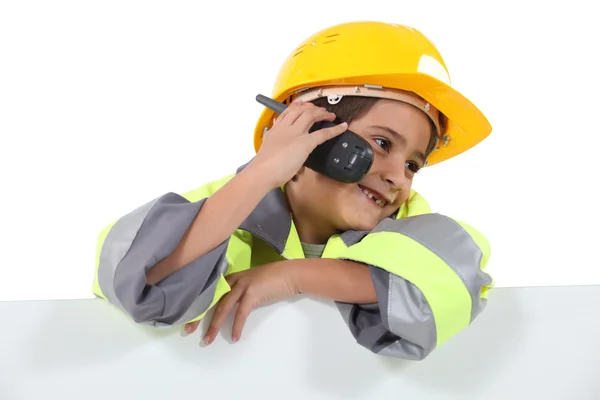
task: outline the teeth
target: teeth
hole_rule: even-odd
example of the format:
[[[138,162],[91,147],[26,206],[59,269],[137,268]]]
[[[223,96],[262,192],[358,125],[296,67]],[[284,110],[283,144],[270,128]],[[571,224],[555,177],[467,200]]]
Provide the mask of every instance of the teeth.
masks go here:
[[[385,206],[386,205],[386,201],[378,198],[377,196],[371,193],[366,189],[363,188],[359,186],[359,188],[366,196],[375,201],[375,203],[381,207]]]

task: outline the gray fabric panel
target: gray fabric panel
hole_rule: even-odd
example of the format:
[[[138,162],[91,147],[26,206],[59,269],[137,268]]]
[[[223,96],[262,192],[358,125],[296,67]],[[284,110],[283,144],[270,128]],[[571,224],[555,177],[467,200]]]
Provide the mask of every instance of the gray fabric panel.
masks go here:
[[[153,325],[155,321],[168,325],[179,324],[195,317],[207,310],[211,303],[218,283],[219,272],[226,273],[228,264],[225,256],[229,240],[226,240],[209,252],[167,277],[156,286],[164,292],[165,304],[163,314],[147,322]]]
[[[124,310],[137,322],[158,326],[172,324],[182,319],[200,295],[216,279],[215,267],[222,262],[227,248],[228,240],[222,243],[210,252],[180,269],[154,286],[146,285],[146,271],[173,251],[196,216],[206,199],[193,203],[178,194],[170,193],[159,199],[149,212],[131,245],[129,251],[117,267],[115,278],[115,292]],[[111,242],[104,246],[112,246]]]
[[[371,232],[367,231],[359,231],[349,230],[351,231],[346,231],[341,234],[340,237],[346,246],[348,247],[359,242],[365,236]]]
[[[207,282],[208,282],[208,286],[203,290],[182,317],[172,323],[173,324],[179,324],[184,323],[204,313],[210,306],[213,301],[217,286],[219,281],[219,277],[226,274],[229,264],[226,258],[222,256],[217,266],[214,270]]]
[[[103,293],[109,302],[122,309],[123,308],[115,292],[114,283],[114,278],[117,267],[129,250],[132,243],[137,233],[148,213],[152,208],[161,198],[157,198],[145,204],[119,219],[113,226],[106,236],[100,255],[98,270],[98,283]]]
[[[337,306],[340,312],[345,320],[357,342],[374,353],[392,357],[413,360],[420,360],[424,358],[435,348],[437,335],[432,313],[430,308],[419,289],[403,279],[375,266],[370,266],[371,275],[377,294],[378,304],[366,305]],[[347,231],[339,235],[347,247],[351,246],[361,241],[371,231]],[[395,219],[389,218],[380,223],[378,227],[384,226]]]
[[[372,268],[373,274],[381,274],[383,280],[386,276],[389,282],[388,293],[387,313],[386,313],[388,325],[392,331],[402,335],[403,338],[426,349],[433,349],[437,341],[436,328],[433,314],[421,290],[411,283],[400,277],[377,268]]]
[[[259,203],[253,212],[240,224],[240,229],[246,230],[264,241],[272,247],[280,254],[284,251],[291,227],[292,223],[292,219],[287,204],[284,193],[278,187],[268,193]]]
[[[436,330],[432,312],[420,290],[405,280],[376,267],[370,266],[371,276],[377,293],[378,303],[366,305],[350,305],[343,303],[337,303],[339,309],[357,343],[375,353],[392,357],[411,360],[421,360],[436,348]]]
[[[248,166],[252,161],[255,157],[254,156],[251,160],[245,163],[236,169],[236,174],[238,174]]]
[[[492,279],[489,275],[480,269],[482,254],[481,250],[468,233],[455,221],[448,217],[438,214],[425,214],[396,220],[384,220],[375,228],[373,232],[385,231],[396,232],[411,238],[427,248],[447,263],[461,279],[468,290],[472,301],[471,322],[475,319],[485,307],[485,303],[480,297],[481,287],[491,284]]]
[[[279,188],[275,188],[266,195],[248,217],[240,226],[239,228],[251,233],[264,241],[276,250],[279,254],[283,253],[292,224],[292,218],[284,192]],[[237,168],[236,173],[239,173],[249,165],[252,160]]]
[[[347,303],[339,302],[335,302],[336,305],[339,311],[347,326],[350,328],[350,318],[352,310],[354,306],[355,305]]]
[[[375,353],[379,353],[385,347],[399,339],[394,333],[387,329],[382,322],[380,309],[377,303],[370,304],[354,305],[347,317],[350,331],[356,340],[358,344]]]
[[[393,349],[397,357],[412,359],[422,359],[436,348],[437,334],[434,316],[428,303],[421,292],[416,286],[402,278],[377,268],[372,268],[373,274],[381,274],[383,279],[386,275],[389,281],[388,294],[387,313],[385,313],[390,331],[402,337],[400,341],[392,344],[389,350]]]
[[[403,340],[398,340],[381,349],[377,354],[379,355],[407,360],[416,361],[420,361],[425,359],[434,349],[423,349],[419,347],[413,343]]]
[[[366,236],[372,232],[370,231],[362,231],[351,230],[341,233],[340,237],[347,247],[355,244],[359,242]],[[383,221],[394,220],[389,217],[379,223],[380,225]]]

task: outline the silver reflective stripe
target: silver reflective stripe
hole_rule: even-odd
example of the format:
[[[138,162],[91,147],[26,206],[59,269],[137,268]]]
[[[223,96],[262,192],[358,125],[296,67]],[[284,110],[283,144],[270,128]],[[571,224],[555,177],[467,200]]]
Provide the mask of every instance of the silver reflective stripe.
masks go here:
[[[227,269],[228,264],[225,256],[229,241],[229,238],[205,254],[179,269],[154,285],[147,284],[146,271],[173,252],[189,227],[194,221],[206,198],[193,203],[176,193],[169,193],[146,204],[120,219],[108,233],[101,251],[101,260],[98,271],[100,286],[108,301],[119,307],[138,323],[154,326],[169,326],[182,321],[192,319],[206,311],[212,302],[219,278]]]
[[[175,321],[174,324],[178,324],[185,323],[207,311],[213,301],[219,281],[220,275],[224,275],[227,271],[229,264],[226,258],[224,256],[217,266],[216,276],[212,283],[205,289],[202,292],[191,305],[182,317]]]
[[[378,303],[372,304],[351,304],[336,302],[337,307],[353,336],[359,344],[374,353],[398,358],[414,360],[421,360],[434,350],[437,342],[436,327],[432,312],[427,302],[419,289],[411,283],[380,268],[370,266],[371,275],[377,295]]]
[[[481,287],[491,284],[492,280],[490,276],[481,270],[480,265],[482,257],[482,251],[473,239],[460,224],[448,217],[438,214],[425,214],[398,220],[384,220],[377,226],[373,232],[395,232],[409,237],[427,248],[439,257],[459,276],[470,294],[472,304],[471,321],[480,313],[485,306],[485,301],[481,299]]]
[[[412,343],[402,340],[398,340],[381,349],[377,354],[384,356],[403,359],[407,360],[418,361],[423,360],[431,351],[425,351]]]
[[[434,350],[437,344],[437,332],[434,316],[428,303],[419,288],[402,278],[375,266],[370,266],[372,279],[377,293],[378,303],[378,310],[373,309],[373,305],[355,305],[351,307],[339,308],[353,335],[361,345],[378,354],[405,359],[421,360]],[[345,231],[341,236],[346,246],[352,246],[371,233],[380,232],[393,232],[409,237],[435,254],[451,268],[462,281],[469,293],[471,300],[471,322],[485,306],[485,299],[480,299],[481,287],[491,284],[491,277],[481,270],[482,251],[464,228],[454,220],[439,214],[424,214],[395,220],[391,218],[381,221],[373,231]]]
[[[351,323],[350,319],[350,315],[353,307],[353,304],[346,303],[336,302],[336,305],[346,324],[350,327]]]
[[[362,238],[370,233],[369,231],[344,231],[340,236],[346,246],[349,247],[355,244],[359,241],[363,239]]]
[[[399,340],[391,345],[396,357],[415,359],[421,359],[435,349],[437,341],[437,335],[434,317],[428,303],[419,289],[409,282],[393,274],[387,273],[388,283],[387,319],[387,325],[392,333],[402,336]]]
[[[141,226],[151,209],[162,198],[157,198],[145,204],[119,219],[110,230],[105,239],[101,250],[98,271],[98,283],[103,293],[108,301],[119,308],[124,309],[116,295],[114,286],[115,280],[115,275],[117,268],[129,250]]]

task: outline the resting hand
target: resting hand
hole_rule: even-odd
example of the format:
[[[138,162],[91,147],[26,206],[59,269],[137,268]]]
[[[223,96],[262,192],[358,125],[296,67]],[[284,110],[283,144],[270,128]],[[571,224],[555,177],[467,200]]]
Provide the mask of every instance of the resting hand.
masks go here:
[[[276,302],[295,295],[299,293],[293,281],[290,269],[286,268],[285,261],[266,264],[244,271],[229,275],[225,278],[232,289],[222,297],[217,304],[207,332],[204,337],[204,343],[209,344],[213,342],[227,317],[231,312],[235,305],[239,303],[234,319],[233,325],[232,340],[236,343],[241,336],[244,325],[251,311],[259,306]],[[187,324],[185,328],[187,333],[193,333],[197,328],[200,321],[196,321]]]

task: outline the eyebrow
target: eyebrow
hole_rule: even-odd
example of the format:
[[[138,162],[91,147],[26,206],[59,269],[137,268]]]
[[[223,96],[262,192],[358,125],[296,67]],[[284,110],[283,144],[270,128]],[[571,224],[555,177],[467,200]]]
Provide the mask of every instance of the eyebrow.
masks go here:
[[[370,128],[379,129],[377,130],[382,130],[388,133],[404,146],[408,145],[407,144],[407,140],[405,136],[390,128],[385,126],[375,125],[371,125]],[[426,158],[424,154],[420,151],[416,151],[415,153],[422,163],[426,163]]]

